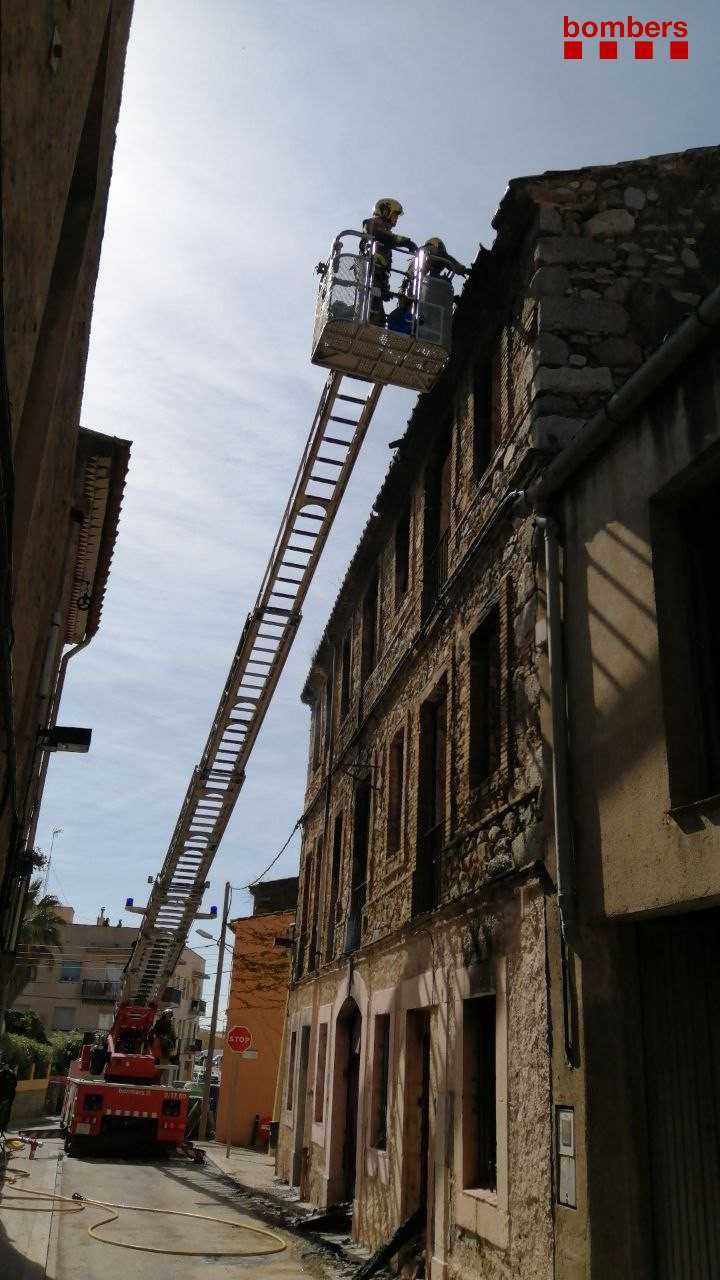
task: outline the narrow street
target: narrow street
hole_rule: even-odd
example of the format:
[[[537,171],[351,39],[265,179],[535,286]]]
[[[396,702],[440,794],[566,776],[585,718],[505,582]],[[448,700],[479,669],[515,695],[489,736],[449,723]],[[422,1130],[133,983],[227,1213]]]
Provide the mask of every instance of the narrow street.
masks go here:
[[[19,1280],[91,1280],[134,1280],[152,1273],[153,1280],[191,1280],[211,1273],[217,1279],[249,1273],[261,1280],[283,1280],[304,1275],[326,1280],[335,1273],[311,1240],[305,1240],[268,1226],[234,1207],[235,1185],[210,1165],[198,1166],[179,1158],[155,1161],[112,1159],[104,1157],[64,1157],[57,1163],[63,1145],[55,1139],[44,1142],[42,1161],[12,1160],[9,1172],[30,1174],[10,1188],[0,1207],[0,1274]],[[71,1197],[76,1193],[95,1200],[136,1205],[167,1212],[167,1216],[121,1210],[117,1219],[98,1229],[102,1239],[91,1238],[87,1230],[109,1216],[109,1211],[92,1204],[77,1212],[60,1203],[50,1218],[40,1202],[20,1198],[29,1186],[50,1190],[54,1182],[56,1196]],[[225,1226],[183,1214],[216,1217],[239,1226]],[[166,1254],[149,1252],[153,1247],[178,1251]],[[25,1212],[10,1207],[13,1201],[24,1205]],[[287,1247],[274,1253],[279,1239]],[[57,1166],[57,1181],[51,1169]]]

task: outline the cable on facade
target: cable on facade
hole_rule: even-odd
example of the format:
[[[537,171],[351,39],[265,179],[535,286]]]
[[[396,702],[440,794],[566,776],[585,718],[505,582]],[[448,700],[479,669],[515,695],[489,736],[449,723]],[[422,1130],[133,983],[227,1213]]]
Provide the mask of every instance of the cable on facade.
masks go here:
[[[302,818],[298,818],[290,834],[282,847],[262,873],[251,882],[242,886],[233,886],[233,891],[239,892],[252,889],[263,880],[263,879],[276,864],[289,845],[293,837],[302,824]]]

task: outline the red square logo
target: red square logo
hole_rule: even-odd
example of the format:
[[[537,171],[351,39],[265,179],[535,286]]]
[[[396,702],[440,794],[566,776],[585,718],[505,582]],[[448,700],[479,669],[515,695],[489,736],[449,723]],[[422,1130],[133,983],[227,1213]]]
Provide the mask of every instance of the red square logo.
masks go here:
[[[618,55],[618,46],[617,41],[611,40],[612,41],[599,40],[599,55],[600,59],[617,59]]]
[[[575,59],[577,60],[582,59],[583,51],[582,41],[564,41],[564,59]]]
[[[688,41],[670,41],[670,59],[688,59]]]
[[[634,42],[635,60],[653,60],[654,45],[652,41],[643,41],[639,40]]]

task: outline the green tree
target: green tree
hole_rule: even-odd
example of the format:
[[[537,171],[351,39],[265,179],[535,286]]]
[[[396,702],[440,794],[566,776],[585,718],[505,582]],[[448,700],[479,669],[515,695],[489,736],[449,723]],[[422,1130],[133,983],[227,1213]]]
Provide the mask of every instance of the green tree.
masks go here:
[[[38,877],[31,882],[28,891],[23,919],[18,938],[17,952],[6,990],[6,1005],[11,1008],[27,985],[36,977],[39,964],[45,963],[52,967],[56,952],[62,948],[61,929],[64,922],[59,913],[61,903],[55,895],[42,893],[42,878]]]

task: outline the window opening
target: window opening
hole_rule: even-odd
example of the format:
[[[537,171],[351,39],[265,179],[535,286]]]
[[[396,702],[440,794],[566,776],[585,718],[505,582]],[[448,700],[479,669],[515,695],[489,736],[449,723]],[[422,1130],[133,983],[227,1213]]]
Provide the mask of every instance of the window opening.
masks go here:
[[[473,633],[470,640],[470,748],[469,757],[471,786],[478,786],[487,780],[500,766],[501,718],[501,657],[499,608],[495,607],[488,616]]]
[[[314,1103],[314,1119],[316,1123],[322,1123],[324,1115],[324,1104],[328,1030],[328,1023],[320,1023],[319,1032]]]
[[[466,1189],[496,1190],[497,1183],[496,1044],[496,997],[492,993],[463,1001],[463,1184]]]
[[[410,551],[410,507],[409,504],[397,525],[395,530],[394,549],[394,599],[395,609],[398,609],[407,592],[409,583]]]
[[[389,752],[388,783],[387,848],[388,855],[399,852],[401,843],[403,800],[404,766],[404,732],[401,728],[395,735],[390,745]]]
[[[340,717],[342,721],[348,713],[351,700],[352,678],[352,631],[349,627],[342,642],[341,667],[341,684]]]
[[[335,946],[336,916],[339,893],[343,833],[343,813],[341,812],[336,815],[334,824],[331,875],[327,937],[327,956],[330,961],[334,956]]]
[[[293,1107],[293,1093],[297,1034],[294,1030],[291,1035],[289,1060],[288,1077],[287,1097],[286,1104],[287,1110],[292,1111]]]
[[[375,1015],[374,1027],[372,1118],[371,1146],[379,1150],[387,1150],[387,1120],[389,1069],[390,1014]]]
[[[364,683],[375,667],[377,656],[377,626],[379,577],[376,570],[364,598],[362,614],[362,682]]]

